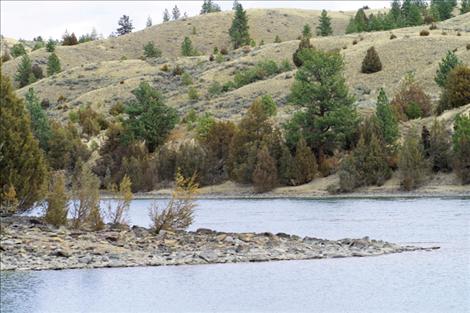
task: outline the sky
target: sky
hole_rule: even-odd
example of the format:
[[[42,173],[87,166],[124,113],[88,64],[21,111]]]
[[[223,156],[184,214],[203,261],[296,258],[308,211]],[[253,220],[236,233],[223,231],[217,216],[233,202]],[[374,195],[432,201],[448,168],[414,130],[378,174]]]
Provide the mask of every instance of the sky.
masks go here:
[[[7,37],[29,40],[40,35],[46,39],[51,37],[57,39],[61,38],[65,31],[74,32],[78,36],[82,34],[90,33],[94,27],[98,33],[107,38],[117,27],[117,22],[123,14],[129,15],[136,30],[144,29],[147,18],[150,16],[154,24],[161,23],[163,10],[166,8],[170,11],[176,4],[182,13],[186,12],[188,16],[198,15],[203,1],[39,1],[0,0],[1,9],[1,34]],[[385,1],[238,1],[246,8],[285,8],[341,10],[355,10],[365,5],[371,8],[382,8],[390,6],[390,0]],[[213,1],[220,5],[223,11],[232,9],[233,1],[218,1]]]

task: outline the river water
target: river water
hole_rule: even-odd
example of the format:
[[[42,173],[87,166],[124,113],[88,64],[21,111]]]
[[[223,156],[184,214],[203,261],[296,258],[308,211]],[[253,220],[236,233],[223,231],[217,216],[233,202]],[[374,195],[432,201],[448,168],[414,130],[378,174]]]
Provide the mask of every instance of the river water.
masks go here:
[[[415,252],[374,257],[318,260],[185,266],[51,271],[15,273],[1,272],[1,312],[233,312],[416,312],[431,313],[470,312],[470,199],[430,199],[343,199],[321,200],[200,200],[193,229],[201,227],[225,231],[283,232],[330,239],[370,237],[398,243],[442,247],[431,252]],[[151,200],[134,200],[130,212],[131,223],[144,226],[149,224],[147,209]]]

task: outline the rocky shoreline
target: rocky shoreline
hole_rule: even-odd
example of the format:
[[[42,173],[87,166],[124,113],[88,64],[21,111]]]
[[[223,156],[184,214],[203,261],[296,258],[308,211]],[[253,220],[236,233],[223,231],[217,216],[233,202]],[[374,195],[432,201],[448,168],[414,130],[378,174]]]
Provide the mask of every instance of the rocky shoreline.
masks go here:
[[[307,237],[302,238],[294,235],[265,233],[232,233],[218,232],[207,229],[199,229],[194,232],[164,232],[155,236],[149,229],[135,226],[115,228],[108,226],[102,231],[95,232],[67,229],[63,227],[58,229],[43,223],[40,219],[21,217],[2,219],[0,233],[0,271],[51,270],[93,268],[176,265],[274,261],[279,260],[299,260],[333,258],[377,256],[385,254],[415,251],[429,251],[440,247],[429,247],[403,246],[378,240],[372,240],[367,237],[360,239],[329,240]]]

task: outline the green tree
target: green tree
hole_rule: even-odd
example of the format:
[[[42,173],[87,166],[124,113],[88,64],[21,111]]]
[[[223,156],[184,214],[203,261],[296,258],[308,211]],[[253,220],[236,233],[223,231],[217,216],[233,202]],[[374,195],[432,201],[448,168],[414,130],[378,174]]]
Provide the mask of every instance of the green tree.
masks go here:
[[[454,0],[431,0],[431,8],[435,7],[437,11],[439,16],[439,20],[445,20],[450,18],[454,15],[452,13],[453,9],[456,5],[456,1]]]
[[[400,0],[393,0],[391,5],[391,9],[389,13],[393,18],[395,22],[398,21],[401,15],[401,5]]]
[[[196,54],[194,49],[192,45],[192,42],[190,38],[186,36],[183,41],[181,47],[181,54],[184,56],[192,56]]]
[[[294,160],[296,168],[293,178],[295,182],[295,185],[299,185],[307,183],[313,180],[317,172],[317,163],[314,155],[302,136],[297,143],[296,148],[295,158]]]
[[[26,55],[27,53],[24,46],[21,42],[20,42],[13,45],[10,51],[10,54],[15,58],[19,56]]]
[[[57,172],[52,175],[49,190],[47,194],[46,200],[47,206],[46,213],[44,217],[45,221],[50,224],[54,225],[56,227],[63,225],[67,225],[68,206],[69,198],[67,193],[65,189],[65,177],[63,172]]]
[[[328,15],[326,10],[322,10],[321,16],[320,16],[319,20],[319,24],[317,27],[317,35],[322,36],[328,36],[333,34],[333,30],[331,26],[331,19]]]
[[[79,172],[73,177],[72,184],[72,194],[74,199],[71,212],[73,227],[78,228],[82,226],[86,223],[95,230],[98,230],[104,226],[102,220],[100,210],[100,200],[99,189],[100,183],[98,177],[94,175],[88,165],[85,164],[80,167]]]
[[[397,140],[399,135],[398,122],[393,112],[388,99],[385,92],[383,88],[381,88],[377,99],[376,110],[376,115],[380,129],[381,129],[381,134],[386,144],[393,145]]]
[[[157,58],[161,56],[162,54],[162,52],[157,48],[155,46],[154,42],[151,41],[144,45],[144,56],[147,58]]]
[[[462,0],[461,3],[460,14],[464,14],[470,12],[470,0]]]
[[[119,19],[118,23],[119,27],[117,28],[116,33],[120,36],[125,35],[129,33],[131,33],[134,28],[134,27],[131,20],[130,20],[129,16],[125,15],[124,15]]]
[[[144,140],[150,152],[152,152],[160,145],[164,142],[168,134],[174,127],[178,119],[176,110],[164,104],[162,95],[156,89],[152,87],[146,82],[142,82],[137,89],[133,90],[132,93],[136,99],[128,102],[125,110],[129,117],[124,123],[126,133],[127,141],[138,140]]]
[[[449,74],[455,67],[463,64],[461,60],[455,55],[455,53],[449,50],[446,55],[441,61],[439,64],[439,67],[436,73],[435,81],[440,87],[444,87],[446,84],[447,78]]]
[[[424,157],[423,145],[422,145],[419,137],[417,134],[415,129],[411,129],[405,136],[405,138],[399,154],[399,165],[402,189],[409,191],[417,188],[423,181],[428,165]]]
[[[42,200],[45,190],[47,178],[47,172],[46,163],[44,159],[37,140],[35,139],[31,130],[31,123],[23,103],[15,94],[9,79],[0,73],[1,92],[0,139],[0,166],[1,170],[0,181],[0,213],[12,213],[7,211],[7,202],[16,202],[15,209],[21,212],[31,208],[35,202]],[[6,197],[9,195],[13,197]]]
[[[204,0],[200,13],[201,15],[216,12],[220,12],[221,10],[219,5],[215,3],[214,4],[212,0]]]
[[[58,57],[55,53],[51,53],[51,54],[48,59],[47,70],[48,77],[49,76],[51,76],[57,73],[60,73],[61,71],[61,66],[60,61]]]
[[[440,172],[438,171],[449,172],[452,168],[451,163],[451,149],[452,151],[450,136],[448,132],[446,131],[444,122],[435,119],[433,123],[430,131],[429,146],[428,152],[431,165],[434,172]]]
[[[20,88],[21,88],[30,84],[34,82],[35,78],[32,71],[32,65],[31,60],[28,55],[24,55],[21,60],[18,66],[17,72],[15,76],[15,79],[18,83]]]
[[[254,170],[252,179],[254,187],[256,192],[261,193],[269,191],[275,188],[279,184],[276,165],[276,161],[272,158],[266,145],[265,145],[257,152],[257,158],[256,165]]]
[[[367,51],[366,55],[363,60],[361,70],[362,73],[374,73],[378,72],[382,70],[382,64],[379,56],[374,47],[372,45]]]
[[[53,39],[49,39],[46,45],[46,51],[51,53],[55,51],[56,43]]]
[[[40,103],[39,99],[35,93],[33,88],[30,88],[25,96],[26,106],[29,112],[31,120],[31,128],[34,135],[39,142],[40,147],[45,151],[48,151],[48,142],[51,137],[51,129],[47,115],[45,111],[42,107]]]
[[[312,32],[311,28],[309,24],[305,24],[303,28],[302,35],[303,38],[308,38],[309,40],[312,36]]]
[[[457,174],[461,180],[462,184],[470,184],[470,115],[458,115],[454,123],[454,132],[452,137],[453,145],[453,151],[454,155]]]
[[[229,30],[229,33],[234,49],[236,49],[244,45],[248,45],[250,42],[248,19],[246,12],[243,8],[241,4],[238,4],[235,9],[235,14],[233,19],[232,24]]]
[[[459,107],[470,103],[470,67],[460,65],[451,70],[448,75],[446,81],[437,110],[438,113],[442,113],[445,109],[446,110]]]
[[[358,119],[353,99],[350,95],[343,75],[344,65],[343,57],[337,52],[326,52],[308,49],[303,49],[300,54],[303,64],[298,70],[295,77],[295,81],[291,89],[290,100],[296,105],[305,109],[296,113],[291,121],[286,125],[287,139],[290,146],[294,145],[302,135],[315,153],[320,163],[323,159],[324,153],[331,153],[338,147],[345,146],[354,134]]]

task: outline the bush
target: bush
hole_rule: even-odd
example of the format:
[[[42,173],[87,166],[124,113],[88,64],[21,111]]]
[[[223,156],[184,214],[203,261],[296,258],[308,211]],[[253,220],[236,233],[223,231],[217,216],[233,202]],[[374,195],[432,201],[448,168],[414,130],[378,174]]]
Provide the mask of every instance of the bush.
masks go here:
[[[46,195],[47,209],[44,218],[46,222],[55,226],[56,227],[63,225],[67,225],[68,204],[69,198],[66,192],[65,187],[65,178],[63,172],[57,172],[52,176],[48,194]]]
[[[470,50],[470,43],[466,45],[466,49],[469,50]]]
[[[391,105],[398,120],[407,121],[405,120],[421,117],[426,117],[431,115],[432,111],[431,100],[421,87],[415,80],[413,74],[408,74],[401,83],[399,90],[391,102]]]
[[[197,53],[195,49],[193,48],[191,39],[189,37],[185,37],[182,43],[181,48],[181,52],[182,56],[192,56],[197,55]]]
[[[265,79],[272,76],[291,69],[290,65],[287,66],[284,60],[280,66],[273,60],[266,60],[257,63],[254,67],[242,70],[236,73],[233,82],[229,82],[224,84],[223,91],[229,91],[227,90],[237,89],[241,87],[252,83],[256,81]]]
[[[216,62],[220,64],[221,63],[225,61],[223,60],[225,60],[223,55],[220,53],[219,52],[216,56],[215,61],[216,59]]]
[[[46,45],[46,51],[50,53],[54,52],[55,50],[56,42],[54,40],[50,39],[49,39]]]
[[[165,64],[159,69],[164,72],[169,72],[170,68],[168,64]]]
[[[169,201],[165,209],[160,209],[155,201],[149,209],[149,215],[153,225],[153,229],[156,234],[163,230],[172,231],[183,230],[189,227],[193,223],[194,208],[196,207],[195,198],[199,186],[195,182],[195,177],[188,178],[184,178],[181,174],[177,173],[175,179],[175,188]]]
[[[301,57],[301,52],[306,49],[308,49],[313,50],[314,48],[312,44],[310,43],[310,39],[308,38],[304,38],[300,41],[298,49],[294,52],[293,57],[293,63],[297,66],[295,67],[300,67],[303,65],[303,61]]]
[[[199,95],[196,88],[194,87],[190,87],[188,90],[188,98],[192,101],[197,101],[199,99]]]
[[[210,97],[213,97],[221,94],[222,92],[222,86],[218,81],[213,81],[209,87],[208,92]]]
[[[295,185],[299,185],[307,183],[313,180],[317,172],[317,164],[315,156],[307,145],[307,143],[302,136],[297,143],[296,148],[296,152],[294,161],[296,168],[295,175],[293,176],[293,180],[295,183]]]
[[[422,36],[429,36],[430,34],[431,33],[427,30],[424,29],[420,31],[419,35]]]
[[[124,113],[125,109],[124,104],[121,102],[117,102],[117,103],[113,105],[110,109],[109,113],[113,116],[117,116],[123,113]]]
[[[13,45],[10,51],[10,54],[15,58],[19,56],[26,55],[26,51],[24,45],[21,43],[17,43]]]
[[[406,135],[399,154],[399,165],[401,185],[404,190],[409,191],[417,188],[423,181],[428,165],[424,157],[423,147],[417,134],[415,129],[411,129]]]
[[[454,125],[454,133],[452,137],[453,145],[453,150],[455,161],[455,166],[456,172],[458,176],[461,180],[462,184],[470,184],[470,115],[459,115],[456,119]]]
[[[89,105],[84,108],[80,108],[78,112],[78,120],[83,132],[88,135],[93,136],[97,135],[102,130],[107,128],[108,124],[103,116],[92,109],[90,105]]]
[[[144,56],[147,58],[156,58],[161,57],[162,53],[157,47],[156,49],[154,42],[148,42],[148,43],[144,45],[143,50],[144,48]]]
[[[277,174],[276,161],[272,158],[266,145],[258,151],[256,164],[252,179],[255,191],[255,192],[260,193],[266,192],[271,190],[275,188],[278,184],[278,178]]]
[[[432,22],[430,27],[429,28],[430,30],[434,30],[437,29],[437,24],[434,22]],[[420,34],[422,37],[423,35],[421,35],[421,32]],[[426,35],[424,35],[424,36],[428,36]],[[420,31],[422,32],[424,31]]]
[[[42,68],[37,64],[33,64],[32,67],[32,73],[37,81],[41,79],[45,77],[44,76]]]
[[[382,65],[379,57],[374,47],[372,47],[367,50],[367,54],[363,60],[362,65],[361,72],[369,74],[370,73],[374,73],[378,72],[382,70]]]
[[[133,197],[131,189],[132,184],[130,179],[126,174],[121,181],[118,188],[115,185],[111,186],[111,191],[113,194],[113,198],[112,202],[116,202],[114,205],[110,202],[107,207],[106,215],[109,221],[114,225],[119,225],[128,224],[128,220],[127,215],[130,207],[130,203]]]
[[[181,77],[182,83],[187,86],[193,84],[192,78],[188,73],[184,72]]]
[[[78,228],[87,222],[93,229],[98,230],[104,226],[102,221],[100,212],[99,179],[95,176],[87,165],[82,165],[80,171],[73,177],[72,184],[73,203],[72,208],[72,222],[74,228]]]
[[[224,55],[228,55],[228,51],[227,48],[224,47],[220,49],[220,54]]]
[[[450,172],[452,168],[451,163],[451,145],[450,136],[448,132],[446,131],[444,122],[440,122],[436,119],[435,119],[431,128],[429,138],[429,147],[430,148],[426,149],[426,145],[424,145],[426,155],[429,155],[429,159],[434,172]]]
[[[398,37],[396,35],[392,34],[391,33],[390,40],[396,39]]]
[[[184,72],[184,70],[178,65],[176,65],[173,70],[173,72],[172,72],[174,76],[178,76],[183,74]]]
[[[60,61],[58,57],[55,53],[51,53],[51,54],[48,59],[47,68],[47,72],[48,76],[51,76],[61,71],[61,66]]]
[[[435,82],[441,87],[445,87],[448,75],[454,68],[460,65],[462,65],[462,61],[456,56],[454,52],[450,51],[448,51],[446,55],[441,61],[439,64],[439,67],[436,73]]]
[[[470,67],[465,66],[461,65],[456,67],[448,74],[446,84],[442,92],[441,98],[438,105],[437,109],[437,113],[439,114],[446,110],[456,108],[470,103]]]
[[[358,44],[358,40],[356,39],[354,39],[352,43],[352,45],[354,45]]]
[[[282,41],[280,37],[278,36],[280,35],[276,35],[274,41],[274,43],[281,43]]]

